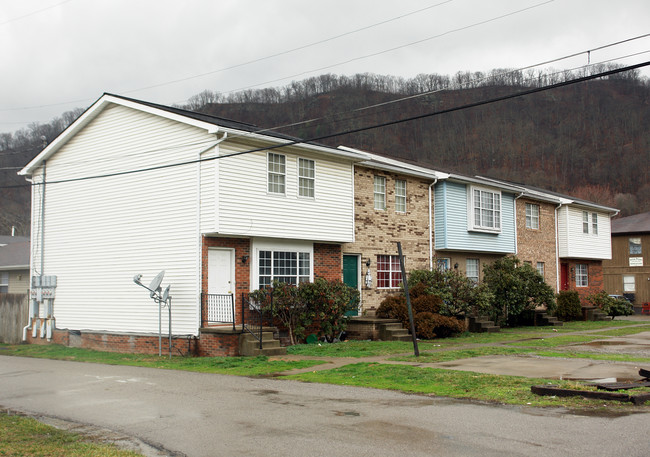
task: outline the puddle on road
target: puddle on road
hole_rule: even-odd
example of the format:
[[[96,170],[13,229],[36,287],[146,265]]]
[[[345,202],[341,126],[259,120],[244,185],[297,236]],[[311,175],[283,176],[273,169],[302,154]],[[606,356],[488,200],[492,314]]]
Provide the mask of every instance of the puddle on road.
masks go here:
[[[334,411],[334,414],[337,416],[360,416],[360,413],[359,413],[355,411]]]

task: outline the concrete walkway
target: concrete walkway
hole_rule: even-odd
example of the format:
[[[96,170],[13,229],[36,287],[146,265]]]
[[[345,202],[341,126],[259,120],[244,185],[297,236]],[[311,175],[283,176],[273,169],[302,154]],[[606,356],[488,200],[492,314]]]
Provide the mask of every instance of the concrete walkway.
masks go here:
[[[477,372],[482,373],[552,379],[595,380],[614,378],[618,381],[635,380],[640,379],[638,372],[640,368],[650,369],[650,363],[600,361],[600,360],[545,357],[524,354],[512,356],[485,356],[434,363],[410,362],[399,362],[387,360],[409,353],[359,358],[345,357],[319,357],[291,355],[276,358],[286,360],[322,360],[328,362],[317,366],[278,373],[284,375],[334,369],[345,365],[359,363],[373,363],[404,364],[413,366]],[[575,351],[620,354],[627,354],[650,359],[650,331],[627,336],[613,337],[604,337],[586,344],[570,345]],[[570,335],[586,335],[603,331],[603,329],[571,332],[559,332],[545,336],[545,339]],[[650,324],[650,316],[640,316],[617,317],[617,320],[638,321],[638,325]],[[484,346],[485,344],[479,345],[468,345],[439,350],[453,350]],[[495,344],[505,346],[513,341]],[[436,352],[429,350],[420,353]],[[631,328],[627,325],[619,328]],[[569,347],[565,346],[556,349]]]

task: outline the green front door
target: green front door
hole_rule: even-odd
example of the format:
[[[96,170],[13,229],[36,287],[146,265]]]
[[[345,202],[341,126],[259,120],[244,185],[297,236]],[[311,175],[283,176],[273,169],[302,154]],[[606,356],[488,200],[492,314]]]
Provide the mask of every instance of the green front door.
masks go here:
[[[343,282],[347,285],[356,289],[358,289],[359,283],[359,256],[355,255],[343,255]],[[350,305],[351,309],[344,314],[347,316],[358,316],[358,303],[351,303]]]

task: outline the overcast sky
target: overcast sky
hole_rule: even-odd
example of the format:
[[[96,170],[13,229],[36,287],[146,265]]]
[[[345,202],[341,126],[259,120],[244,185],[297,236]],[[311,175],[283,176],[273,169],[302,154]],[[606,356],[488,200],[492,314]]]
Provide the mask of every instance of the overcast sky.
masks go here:
[[[226,93],[246,88],[277,87],[326,72],[349,75],[368,72],[408,77],[423,73],[453,74],[459,71],[486,71],[496,68],[520,68],[589,50],[591,63],[615,59],[617,63],[629,65],[650,60],[650,36],[601,50],[596,48],[650,33],[650,0],[326,0],[0,0],[0,132],[12,132],[34,122],[44,123],[75,107],[87,107],[105,91],[162,104],[179,104],[205,89]],[[587,52],[579,56],[541,66],[565,69],[587,64]],[[622,56],[647,51],[631,58]]]

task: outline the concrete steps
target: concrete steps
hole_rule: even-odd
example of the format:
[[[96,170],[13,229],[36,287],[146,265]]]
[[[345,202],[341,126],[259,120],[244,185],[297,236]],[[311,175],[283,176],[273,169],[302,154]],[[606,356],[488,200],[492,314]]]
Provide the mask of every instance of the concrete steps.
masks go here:
[[[545,312],[535,312],[535,326],[549,326],[558,327],[563,326],[563,322],[558,320],[557,318],[549,315]]]
[[[497,325],[486,316],[468,316],[468,330],[473,333],[494,333],[500,331],[500,327]]]
[[[265,328],[262,333],[262,348],[260,349],[259,342],[254,336],[247,332],[242,333],[239,338],[239,352],[241,356],[254,356],[261,355],[270,356],[283,355],[287,353],[286,348],[281,346],[280,341],[274,337],[274,330]]]
[[[409,334],[408,330],[404,329],[401,323],[397,320],[387,320],[379,325],[379,336],[380,340],[385,341],[411,341],[412,339],[411,335]]]

